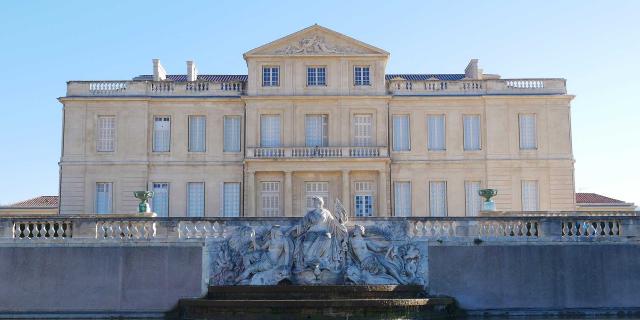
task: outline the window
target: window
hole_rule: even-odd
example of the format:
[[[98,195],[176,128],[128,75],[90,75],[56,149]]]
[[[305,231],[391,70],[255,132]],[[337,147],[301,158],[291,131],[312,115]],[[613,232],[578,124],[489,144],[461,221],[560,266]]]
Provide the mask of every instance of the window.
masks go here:
[[[204,182],[189,182],[187,185],[187,217],[204,217],[205,199],[205,189]]]
[[[321,197],[323,200],[326,208],[329,204],[329,199],[328,182],[305,182],[305,191],[306,211],[309,211],[313,209],[313,202],[312,198],[315,196]]]
[[[373,216],[374,212],[373,203],[373,192],[372,188],[373,182],[369,181],[357,181],[354,183],[355,189],[354,205],[355,211],[355,216],[360,217],[368,217]]]
[[[445,115],[427,115],[428,137],[428,150],[433,151],[442,151],[446,149],[445,134]]]
[[[519,114],[519,130],[520,138],[519,136],[520,145],[520,149],[525,150],[530,150],[537,149],[536,119],[535,114]]]
[[[241,116],[224,116],[224,127],[223,131],[224,137],[224,141],[223,152],[240,152],[241,142]]]
[[[479,194],[480,187],[481,183],[478,181],[465,181],[465,216],[478,216],[482,205],[482,199]]]
[[[430,215],[433,217],[443,217],[447,216],[447,196],[446,181],[429,181],[429,193]]]
[[[115,149],[115,116],[98,116],[96,140],[96,150],[99,152],[113,152]]]
[[[96,213],[101,214],[107,214],[112,213],[112,182],[100,182],[96,184]]]
[[[324,147],[328,146],[328,115],[306,115],[305,120],[305,139],[307,147]]]
[[[522,211],[535,211],[539,210],[538,202],[539,202],[538,186],[538,182],[534,180],[523,180],[521,184],[522,204]]]
[[[394,215],[400,217],[408,217],[412,215],[412,207],[411,200],[412,202],[411,191],[411,182],[394,182]]]
[[[153,183],[153,190],[154,194],[152,198],[152,209],[158,216],[163,217],[168,217],[169,205],[169,183],[164,183]]]
[[[275,66],[266,66],[264,67],[263,68],[263,87],[275,87],[279,86],[279,67]]]
[[[236,182],[223,182],[222,216],[227,217],[240,217],[240,183]]]
[[[463,118],[464,151],[473,151],[481,149],[481,142],[480,119],[480,115],[464,115]]]
[[[261,115],[260,134],[260,147],[280,147],[281,143],[280,140],[281,136],[280,115]]]
[[[206,122],[206,116],[189,116],[189,123],[188,152],[205,152],[205,144]]]
[[[370,67],[368,66],[358,66],[354,67],[354,82],[355,86],[363,86],[370,85]]]
[[[354,134],[354,146],[372,146],[372,118],[373,118],[371,114],[358,114],[354,116],[353,120]]]
[[[393,115],[393,151],[410,151],[409,124],[409,115]]]
[[[324,67],[307,67],[307,86],[325,86],[326,84],[326,68]]]
[[[153,152],[170,152],[170,116],[154,116],[153,139]]]
[[[262,214],[262,216],[271,217],[280,216],[280,182],[262,182],[261,185]]]

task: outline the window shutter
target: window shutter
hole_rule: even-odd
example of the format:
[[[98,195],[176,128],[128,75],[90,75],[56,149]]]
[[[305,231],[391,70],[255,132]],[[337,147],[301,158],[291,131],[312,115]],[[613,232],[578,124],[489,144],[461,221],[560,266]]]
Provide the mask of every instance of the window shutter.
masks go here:
[[[152,198],[152,209],[158,216],[163,217],[168,217],[169,191],[169,183],[153,183],[153,189],[154,195]]]
[[[478,181],[465,181],[465,216],[476,216],[479,214],[482,204],[482,199],[477,192],[479,192],[481,183]]]
[[[408,217],[412,215],[411,192],[411,182],[394,182],[394,208],[395,216],[404,217]]]
[[[306,115],[305,120],[305,143],[307,147],[324,147],[328,146],[328,119],[327,115]]]
[[[241,136],[241,118],[238,116],[224,116],[224,145],[223,150],[226,152],[240,152]]]
[[[520,148],[526,150],[537,149],[536,118],[535,114],[520,114],[519,119]]]
[[[445,150],[445,115],[430,115],[427,117],[428,135],[428,149],[435,151]]]
[[[206,116],[189,116],[189,152],[205,152],[205,138]]]
[[[393,115],[393,147],[394,151],[410,151],[409,126],[409,115]]]
[[[154,119],[153,145],[153,152],[170,152],[170,116],[155,116]]]
[[[281,131],[280,120],[280,115],[262,115],[261,118],[260,139],[261,139],[260,143],[261,147],[280,147],[281,143],[280,142]]]
[[[364,115],[354,115],[353,121],[354,131],[354,146],[372,146],[372,114],[366,114]]]
[[[96,183],[96,213],[101,214],[107,214],[112,213],[112,183]]]
[[[539,200],[538,185],[538,181],[532,180],[523,180],[521,185],[522,201],[522,211],[535,211],[539,210]]]
[[[481,148],[480,119],[480,115],[463,115],[464,145],[464,150],[480,150]]]
[[[225,182],[223,185],[223,217],[239,217],[240,211],[240,183],[236,182]]]
[[[115,116],[99,116],[98,118],[96,138],[96,150],[99,152],[113,152],[115,149]]]
[[[189,182],[187,185],[187,217],[204,217],[204,205],[205,199],[204,197],[205,193],[204,186],[204,182]]]
[[[438,217],[442,217],[447,216],[447,208],[446,201],[447,203],[446,190],[446,181],[431,181],[429,184],[429,190],[430,212],[431,216]]]

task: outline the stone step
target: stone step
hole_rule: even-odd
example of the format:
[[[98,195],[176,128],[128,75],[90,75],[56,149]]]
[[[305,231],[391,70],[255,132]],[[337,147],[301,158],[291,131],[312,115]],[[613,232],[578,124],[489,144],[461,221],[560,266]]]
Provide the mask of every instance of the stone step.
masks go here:
[[[422,298],[426,296],[422,286],[412,285],[329,285],[308,286],[287,285],[282,285],[278,286],[210,286],[208,292],[207,298],[218,300],[280,300],[303,299],[359,299],[376,298],[380,299],[415,298]]]
[[[180,301],[180,319],[220,319],[225,318],[248,319],[327,319],[338,318],[361,319],[420,318],[427,317],[431,319],[445,318],[451,314],[453,299],[445,297],[432,297],[434,298],[358,299],[354,298],[344,299],[283,299],[271,300],[267,299],[225,300],[197,299],[184,299]]]

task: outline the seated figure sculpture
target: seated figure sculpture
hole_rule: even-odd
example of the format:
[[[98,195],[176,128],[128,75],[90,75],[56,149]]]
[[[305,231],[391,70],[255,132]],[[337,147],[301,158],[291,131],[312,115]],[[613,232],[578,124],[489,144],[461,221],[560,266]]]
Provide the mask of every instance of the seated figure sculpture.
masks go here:
[[[343,266],[347,239],[346,216],[340,213],[337,218],[328,210],[324,208],[323,198],[315,196],[313,200],[314,209],[307,212],[300,223],[296,225],[287,232],[295,239],[294,260],[294,272],[299,283],[316,283],[321,282],[326,283],[337,282]]]
[[[254,251],[246,255],[243,259],[244,270],[236,279],[236,283],[247,283],[253,285],[274,285],[290,276],[292,260],[292,244],[290,239],[284,236],[280,226],[276,225],[271,228],[269,238],[263,246],[258,246],[255,239],[255,233],[252,233],[251,240],[253,244]]]
[[[354,283],[363,284],[406,284],[410,281],[403,274],[402,261],[397,261],[397,248],[391,245],[384,246],[364,237],[365,233],[365,228],[360,225],[355,225],[352,236],[349,241],[351,264],[347,269],[347,279]]]

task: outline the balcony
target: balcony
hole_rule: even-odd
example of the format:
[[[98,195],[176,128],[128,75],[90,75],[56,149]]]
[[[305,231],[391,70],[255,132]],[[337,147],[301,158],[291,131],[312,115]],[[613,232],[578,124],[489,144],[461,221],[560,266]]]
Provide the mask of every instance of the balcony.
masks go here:
[[[388,81],[388,89],[390,94],[401,96],[430,96],[453,95],[520,95],[543,94],[551,95],[562,94],[566,94],[566,83],[565,79],[498,79],[476,80],[446,81],[437,80],[411,81],[400,78],[395,78]]]
[[[389,157],[388,147],[358,147],[352,146],[350,147],[248,147],[246,153],[246,158],[257,159],[269,159],[308,158],[382,158]]]
[[[67,97],[133,97],[160,96],[165,97],[204,96],[208,97],[215,96],[239,96],[244,93],[244,83],[240,81],[226,82],[195,81],[191,82],[158,81],[69,81],[67,84]]]

